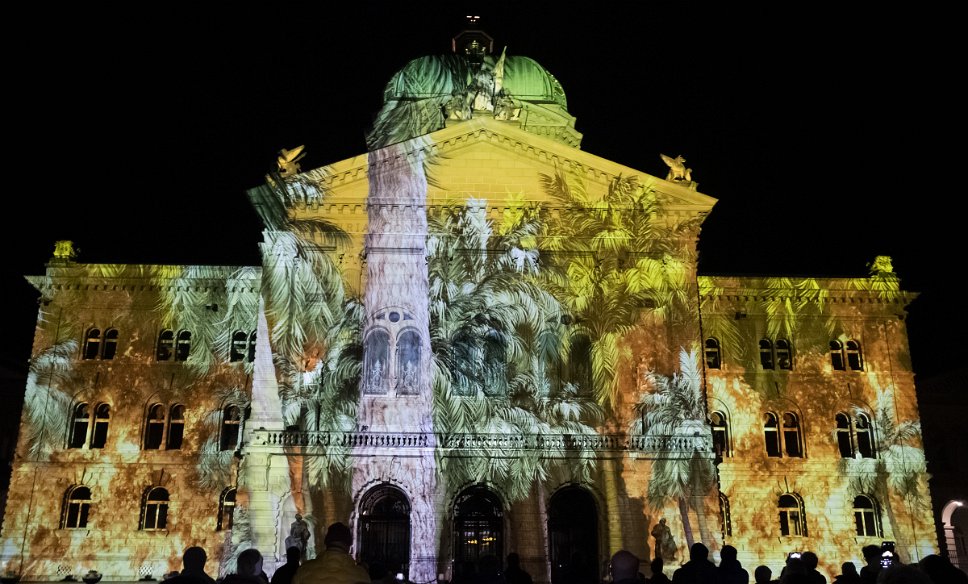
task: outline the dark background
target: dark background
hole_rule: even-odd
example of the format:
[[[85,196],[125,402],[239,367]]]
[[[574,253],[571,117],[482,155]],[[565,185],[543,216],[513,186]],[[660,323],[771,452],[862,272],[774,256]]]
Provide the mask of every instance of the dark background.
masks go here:
[[[875,255],[890,255],[904,289],[922,293],[910,307],[909,328],[915,370],[920,380],[961,367],[959,342],[964,320],[955,291],[962,267],[959,231],[965,193],[959,176],[962,120],[954,102],[962,99],[955,16],[925,5],[896,9],[814,4],[699,6],[675,2],[490,3],[387,3],[356,0],[337,10],[322,4],[209,2],[58,6],[32,3],[7,24],[4,85],[7,189],[2,289],[8,310],[2,342],[3,398],[11,406],[22,398],[36,312],[36,294],[22,276],[43,273],[57,239],[73,239],[81,262],[258,265],[261,227],[244,191],[262,183],[279,149],[305,144],[304,171],[366,152],[364,134],[381,104],[384,83],[412,57],[448,52],[452,36],[466,27],[465,14],[480,14],[479,28],[494,36],[496,50],[534,58],[561,81],[586,151],[662,178],[667,169],[658,154],[684,155],[702,192],[718,199],[699,240],[701,274],[863,276]]]

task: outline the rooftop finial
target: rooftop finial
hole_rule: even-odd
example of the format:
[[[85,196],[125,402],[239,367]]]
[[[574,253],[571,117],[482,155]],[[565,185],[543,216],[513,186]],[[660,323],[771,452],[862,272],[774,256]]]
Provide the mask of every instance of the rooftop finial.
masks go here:
[[[480,20],[480,16],[476,15],[467,15],[466,18],[468,20],[469,24],[473,26],[474,25]]]

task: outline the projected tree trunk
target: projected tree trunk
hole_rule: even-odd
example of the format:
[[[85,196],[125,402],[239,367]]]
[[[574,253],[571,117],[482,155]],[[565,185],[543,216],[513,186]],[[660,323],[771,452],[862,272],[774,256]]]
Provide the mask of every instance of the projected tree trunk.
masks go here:
[[[395,485],[410,499],[410,524],[409,577],[411,581],[424,582],[436,579],[438,529],[434,513],[437,481],[433,454],[432,393],[429,370],[430,352],[428,321],[428,277],[425,252],[427,227],[426,203],[427,187],[423,153],[418,150],[408,153],[398,144],[370,153],[368,209],[368,231],[365,244],[366,262],[364,353],[358,419],[362,432],[354,449],[353,495],[364,495],[385,485]],[[406,456],[400,456],[400,444],[407,445]],[[365,547],[367,540],[358,536],[357,540]]]

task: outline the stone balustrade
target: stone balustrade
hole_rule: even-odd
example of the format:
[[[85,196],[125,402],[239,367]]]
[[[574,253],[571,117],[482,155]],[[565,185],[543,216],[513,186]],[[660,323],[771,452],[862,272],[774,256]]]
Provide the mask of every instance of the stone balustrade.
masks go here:
[[[366,431],[344,432],[271,431],[259,429],[253,432],[253,445],[281,447],[359,448],[364,447],[387,448],[438,448],[445,450],[504,452],[518,450],[543,450],[552,453],[565,451],[574,452],[606,452],[625,451],[642,453],[691,454],[696,452],[713,455],[711,436],[597,434],[505,434],[449,433],[434,434],[420,433],[370,432]]]

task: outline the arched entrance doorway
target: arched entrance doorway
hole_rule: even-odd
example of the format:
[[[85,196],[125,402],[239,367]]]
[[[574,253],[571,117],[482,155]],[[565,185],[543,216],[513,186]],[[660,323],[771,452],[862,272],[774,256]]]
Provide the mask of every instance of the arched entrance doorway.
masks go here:
[[[493,555],[499,567],[503,565],[503,506],[496,495],[483,486],[476,486],[465,490],[457,498],[454,508],[454,580],[473,577],[472,568],[478,565],[481,557]]]
[[[363,498],[360,509],[360,548],[358,559],[370,566],[383,565],[390,571],[407,573],[410,555],[410,504],[403,492],[387,484],[373,489]]]
[[[548,515],[549,557],[551,564],[551,576],[553,584],[559,584],[563,582],[595,584],[599,581],[598,552],[598,516],[595,501],[587,491],[578,487],[569,487],[559,491],[551,498]]]
[[[968,530],[968,509],[963,501],[957,500],[950,500],[942,510],[942,521],[945,538],[945,551],[950,562],[956,567],[964,571],[968,571]]]

